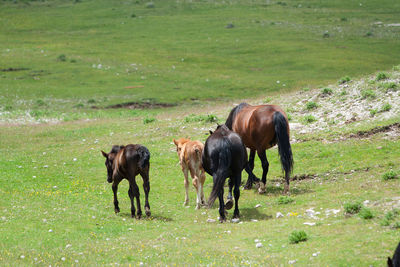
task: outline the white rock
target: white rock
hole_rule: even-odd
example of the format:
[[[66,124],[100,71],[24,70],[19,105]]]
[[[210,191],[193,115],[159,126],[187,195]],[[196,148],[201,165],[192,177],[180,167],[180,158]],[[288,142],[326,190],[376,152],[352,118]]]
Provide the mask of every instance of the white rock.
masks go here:
[[[254,241],[255,243],[259,243],[261,241],[259,239],[255,239]]]
[[[288,263],[289,264],[291,265],[297,262],[297,260],[289,260]]]
[[[209,223],[212,223],[216,221],[215,219],[209,219],[211,218],[207,219],[208,224]]]
[[[251,219],[252,222],[257,222],[259,221],[255,219]]]
[[[54,231],[51,229],[50,228],[48,232],[50,232],[50,233]]]
[[[276,214],[276,218],[284,217],[284,216],[281,212],[277,212]]]
[[[71,244],[67,244],[66,247],[67,248],[69,248],[73,246]]]
[[[261,207],[261,204],[258,204],[254,207],[257,208]]]
[[[232,219],[233,224],[234,223],[238,223],[240,220],[237,218],[233,218],[235,219]]]
[[[67,259],[64,257],[62,257],[61,260],[64,261]]]
[[[307,222],[303,223],[305,225],[314,226],[317,224],[314,222]]]
[[[263,247],[262,243],[258,243],[257,242],[256,247],[259,248]]]

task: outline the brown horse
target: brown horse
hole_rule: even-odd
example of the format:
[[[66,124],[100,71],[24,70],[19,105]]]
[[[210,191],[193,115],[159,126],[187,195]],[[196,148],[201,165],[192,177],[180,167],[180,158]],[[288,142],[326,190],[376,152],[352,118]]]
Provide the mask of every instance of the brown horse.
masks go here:
[[[279,106],[273,105],[264,105],[252,106],[246,103],[242,103],[232,109],[225,123],[228,128],[239,134],[243,142],[250,150],[249,161],[246,170],[249,175],[245,188],[250,190],[253,182],[260,180],[253,175],[255,153],[256,151],[262,163],[263,173],[259,189],[259,193],[265,193],[266,176],[269,168],[269,164],[266,155],[266,150],[278,144],[278,148],[282,169],[285,173],[285,182],[284,193],[289,193],[289,182],[290,174],[293,169],[293,159],[289,137],[289,126],[287,117],[285,113]]]
[[[150,189],[149,177],[150,159],[150,154],[147,148],[141,145],[134,144],[130,144],[126,146],[113,146],[109,154],[101,151],[103,155],[106,159],[105,163],[107,170],[107,182],[112,183],[112,188],[114,195],[114,205],[116,214],[120,212],[118,204],[117,195],[118,185],[123,179],[127,179],[129,182],[129,189],[128,193],[131,201],[131,214],[132,218],[135,217],[135,211],[134,198],[136,198],[137,206],[137,218],[139,219],[142,214],[140,202],[140,195],[138,186],[135,179],[138,174],[140,174],[143,180],[143,186],[145,194],[145,212],[147,216],[151,215],[149,202],[148,201],[148,197]]]

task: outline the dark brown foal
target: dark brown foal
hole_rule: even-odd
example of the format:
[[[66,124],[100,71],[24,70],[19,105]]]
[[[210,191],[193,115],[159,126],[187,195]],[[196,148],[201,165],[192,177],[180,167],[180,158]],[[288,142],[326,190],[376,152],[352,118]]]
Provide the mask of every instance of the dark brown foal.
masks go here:
[[[127,179],[129,182],[129,189],[128,193],[131,201],[131,216],[135,218],[135,211],[134,198],[136,198],[137,210],[136,214],[138,219],[140,218],[142,214],[140,202],[140,195],[138,186],[136,182],[136,177],[139,173],[143,180],[143,186],[145,194],[145,212],[147,216],[151,215],[148,197],[150,189],[149,177],[150,159],[150,153],[146,147],[136,144],[130,144],[126,146],[113,146],[110,152],[108,153],[101,151],[103,155],[106,159],[105,164],[107,168],[107,181],[112,184],[112,188],[114,195],[114,205],[116,214],[120,212],[117,196],[118,185],[123,179]]]

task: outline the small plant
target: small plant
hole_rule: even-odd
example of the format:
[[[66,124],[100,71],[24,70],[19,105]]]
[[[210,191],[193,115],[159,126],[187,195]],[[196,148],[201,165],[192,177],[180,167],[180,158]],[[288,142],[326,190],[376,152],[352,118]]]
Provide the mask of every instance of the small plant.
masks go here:
[[[323,88],[321,92],[323,95],[331,95],[333,92],[331,88]]]
[[[316,118],[314,116],[310,115],[305,115],[304,117],[304,121],[307,123],[312,123],[316,121]]]
[[[395,222],[392,226],[392,228],[397,229],[399,229],[400,227],[400,222]]]
[[[136,14],[133,13],[132,15],[131,13],[131,17],[134,18],[136,17]]]
[[[356,214],[361,210],[362,206],[360,202],[348,202],[344,204],[344,210],[346,214]]]
[[[39,99],[36,101],[36,104],[39,106],[45,106],[46,104],[43,100]]]
[[[206,115],[200,115],[190,114],[189,116],[185,117],[184,121],[188,123],[191,122],[198,122],[202,121],[207,122],[214,122],[218,121],[218,117],[212,114]]]
[[[389,82],[387,83],[381,83],[379,87],[383,88],[384,89],[386,93],[391,90],[393,91],[397,91],[397,84],[394,82]]]
[[[351,78],[349,76],[345,76],[345,77],[340,78],[338,82],[338,84],[344,84],[351,81]]]
[[[323,34],[323,38],[329,38],[330,36],[329,32],[327,31],[326,30]]]
[[[361,91],[362,100],[363,99],[372,99],[376,98],[376,94],[373,90],[369,89]]]
[[[382,175],[382,179],[384,180],[388,180],[397,179],[398,177],[397,178],[397,173],[395,171],[391,170],[387,172]]]
[[[311,110],[317,108],[317,106],[318,106],[316,102],[312,101],[308,101],[310,102],[307,102],[306,107],[307,110]]]
[[[6,111],[11,111],[13,108],[14,107],[10,105],[6,105],[4,109]]]
[[[295,244],[306,241],[308,238],[308,237],[305,231],[302,230],[298,231],[294,230],[289,236],[289,239],[290,243]]]
[[[264,101],[266,103],[272,102],[271,101],[272,99],[270,97],[266,97]]]
[[[74,105],[74,108],[82,108],[85,106],[81,103]]]
[[[382,221],[381,220],[381,225],[384,226],[389,226],[392,220],[393,221],[395,219],[396,215],[396,211],[390,211],[386,213]]]
[[[148,124],[153,122],[157,120],[155,118],[151,118],[147,117],[148,118],[144,118],[143,121],[144,124]]]
[[[293,202],[294,200],[294,199],[288,196],[281,196],[277,199],[277,203],[280,204],[288,204]]]
[[[347,95],[347,91],[343,89],[340,93],[340,96],[343,96]]]
[[[305,92],[310,91],[310,88],[306,87],[305,87],[301,89]]]
[[[96,102],[94,99],[90,99],[86,102],[89,104],[95,104]]]
[[[370,37],[374,34],[373,33],[369,31],[369,33],[368,31],[365,35],[366,37]]]
[[[58,61],[65,62],[67,59],[65,55],[63,54],[62,54],[58,56],[57,59]]]
[[[347,18],[346,17],[342,17],[340,20],[343,22],[347,21]]]
[[[381,111],[382,112],[384,112],[391,111],[389,110],[393,107],[388,103],[386,103],[382,106]]]
[[[71,59],[70,62],[72,63],[76,63],[78,61],[75,59]]]
[[[378,113],[378,110],[376,109],[371,109],[370,112],[370,116],[373,117]]]
[[[364,219],[372,219],[374,216],[371,210],[365,207],[362,207],[359,213],[359,216]]]
[[[388,78],[388,75],[384,72],[379,72],[377,75],[375,80],[377,81],[384,80]]]
[[[292,115],[289,113],[287,113],[287,115],[288,121],[292,121]]]

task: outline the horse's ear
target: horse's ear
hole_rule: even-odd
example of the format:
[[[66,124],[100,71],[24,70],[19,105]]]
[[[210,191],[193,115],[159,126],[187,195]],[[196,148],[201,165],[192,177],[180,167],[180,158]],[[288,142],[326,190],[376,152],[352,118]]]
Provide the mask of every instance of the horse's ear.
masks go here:
[[[108,158],[108,154],[101,150],[102,155],[106,158]]]
[[[213,133],[213,131],[209,130],[210,135],[214,134]]]
[[[177,145],[177,140],[173,139],[174,144],[177,146],[178,144]]]

